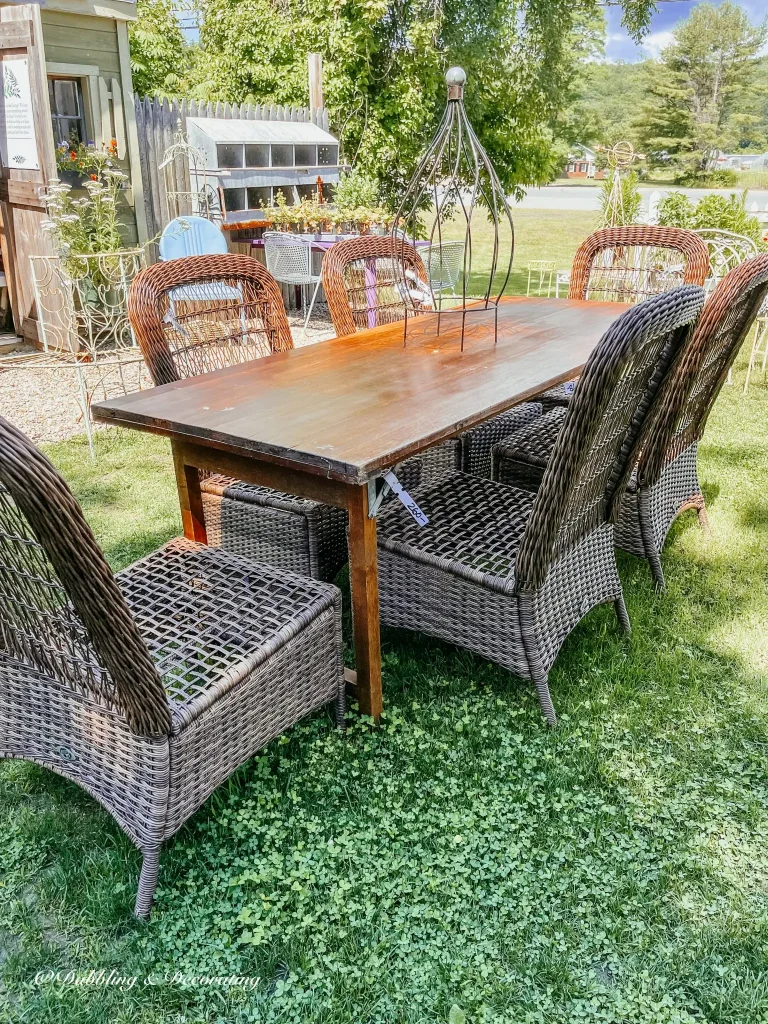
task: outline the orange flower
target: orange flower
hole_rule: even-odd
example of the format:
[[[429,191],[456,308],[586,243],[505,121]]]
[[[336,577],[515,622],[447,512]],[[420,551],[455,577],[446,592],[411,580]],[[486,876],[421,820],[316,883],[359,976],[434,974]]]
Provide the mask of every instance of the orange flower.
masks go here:
[[[90,179],[94,181],[98,180],[97,177],[97,175],[92,173],[90,176]]]
[[[71,151],[70,153],[70,157],[73,162],[77,160],[77,155],[75,151]]]

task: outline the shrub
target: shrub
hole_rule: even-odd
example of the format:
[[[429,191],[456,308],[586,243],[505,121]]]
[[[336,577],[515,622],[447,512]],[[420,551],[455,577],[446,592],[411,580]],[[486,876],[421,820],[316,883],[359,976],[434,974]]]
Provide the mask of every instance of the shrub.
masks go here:
[[[676,183],[684,187],[701,188],[728,188],[737,186],[740,182],[739,173],[735,170],[726,168],[703,172],[688,173],[677,178]]]
[[[660,225],[694,229],[720,229],[747,236],[761,246],[763,230],[758,219],[749,213],[746,208],[746,200],[747,194],[746,190],[742,193],[733,193],[727,197],[721,195],[711,194],[704,197],[695,204],[681,193],[673,192],[660,201],[658,211]]]

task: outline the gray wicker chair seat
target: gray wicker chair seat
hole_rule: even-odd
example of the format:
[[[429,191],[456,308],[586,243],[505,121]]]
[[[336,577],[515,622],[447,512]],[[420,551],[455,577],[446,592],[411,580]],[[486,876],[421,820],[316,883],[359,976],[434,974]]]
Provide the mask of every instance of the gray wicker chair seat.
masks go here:
[[[157,882],[160,847],[242,762],[301,718],[332,701],[341,725],[344,707],[340,593],[335,587],[180,538],[113,576],[65,482],[25,436],[0,417],[0,756],[32,760],[74,781],[95,797],[111,814],[144,856],[135,909],[138,916],[149,915]]]
[[[492,479],[502,483],[535,491],[541,482],[564,422],[567,406],[555,406],[538,418],[517,431],[494,448],[492,458]]]
[[[264,266],[247,255],[217,254],[159,262],[139,273],[131,284],[128,302],[128,316],[155,384],[162,385],[291,349],[293,343],[279,287]],[[332,580],[347,560],[346,512],[263,487],[259,488],[224,477],[201,474],[204,519],[209,544],[250,558],[318,579]]]
[[[426,535],[402,506],[391,506],[379,518],[379,567],[380,611],[384,624],[423,632],[477,652],[536,684],[543,713],[552,726],[557,722],[545,679],[565,638],[591,608],[606,601],[618,602],[622,623],[627,625],[609,525],[597,529],[555,562],[535,595],[521,594],[516,586],[515,562],[532,510],[536,495],[459,472],[418,493],[418,504],[436,526]]]
[[[412,494],[430,521],[420,528],[402,506],[389,505],[380,516],[378,532],[380,613],[384,623],[434,635],[477,652],[534,682],[542,711],[550,724],[557,722],[548,687],[548,673],[566,636],[593,606],[612,600],[623,629],[629,626],[614,554],[613,527],[628,475],[657,412],[657,393],[703,305],[703,289],[683,286],[628,311],[610,327],[589,360],[537,492],[533,492],[458,473]]]
[[[201,478],[201,489],[208,544],[246,557],[321,580],[332,580],[347,560],[346,526],[347,516],[344,510],[262,486],[249,484],[220,474],[212,474]]]
[[[536,421],[542,415],[542,405],[538,402],[526,402],[494,417],[485,423],[461,435],[461,455],[460,468],[465,472],[478,477],[491,478],[493,448],[507,437]]]

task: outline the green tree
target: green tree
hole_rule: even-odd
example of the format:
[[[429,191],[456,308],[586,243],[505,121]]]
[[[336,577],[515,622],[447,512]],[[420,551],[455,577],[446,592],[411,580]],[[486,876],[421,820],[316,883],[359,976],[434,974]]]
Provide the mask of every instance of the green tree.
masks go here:
[[[129,25],[131,66],[134,89],[139,95],[173,95],[179,93],[184,83],[185,74],[189,63],[189,53],[178,21],[174,13],[171,0],[137,0],[138,19]]]
[[[326,102],[334,129],[340,134],[345,158],[378,182],[383,200],[395,204],[437,124],[445,103],[443,72],[450,64],[461,64],[468,72],[466,99],[469,116],[507,189],[550,180],[561,159],[557,139],[557,114],[567,102],[570,86],[590,38],[589,17],[599,10],[595,0],[432,0],[200,0],[202,17],[200,74],[194,91],[202,99],[307,104],[306,54],[314,50],[323,54]],[[625,23],[636,36],[647,26],[653,0],[624,0]]]
[[[647,63],[647,100],[643,105],[638,122],[642,145],[658,162],[669,158],[681,172],[700,173],[710,169],[718,150],[731,150],[744,145],[763,144],[766,127],[757,111],[753,111],[758,54],[766,38],[766,25],[752,25],[745,11],[728,0],[719,6],[704,4],[695,8],[689,18],[675,29],[673,42],[662,52],[660,60]]]

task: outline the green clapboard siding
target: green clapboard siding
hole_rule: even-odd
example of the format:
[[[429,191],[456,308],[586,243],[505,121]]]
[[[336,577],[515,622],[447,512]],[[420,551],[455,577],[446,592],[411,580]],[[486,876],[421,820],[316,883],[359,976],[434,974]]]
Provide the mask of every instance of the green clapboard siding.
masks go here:
[[[119,57],[116,26],[113,19],[80,15],[47,10],[43,8],[41,12],[46,60],[52,62],[72,63],[98,65],[102,74],[119,76]]]
[[[41,14],[46,62],[96,65],[103,77],[121,79],[116,24],[112,18],[89,16],[42,9]],[[130,246],[138,243],[134,211],[122,196],[119,206],[119,216],[125,244]],[[127,158],[118,164],[126,173],[130,173]]]

